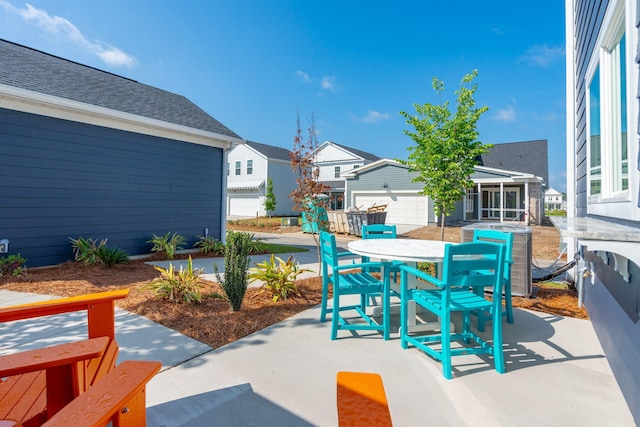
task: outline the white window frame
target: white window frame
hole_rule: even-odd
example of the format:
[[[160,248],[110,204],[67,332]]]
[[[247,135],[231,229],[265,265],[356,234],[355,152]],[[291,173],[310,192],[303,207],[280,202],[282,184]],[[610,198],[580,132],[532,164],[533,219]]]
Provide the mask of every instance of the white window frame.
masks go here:
[[[235,161],[235,176],[237,176],[241,175],[241,167],[242,163],[239,159],[238,161]]]
[[[334,166],[334,178],[340,178],[341,168],[340,166]]]
[[[635,61],[635,57],[638,40],[635,27],[635,2],[627,2],[623,0],[612,0],[604,18],[600,33],[585,76],[587,155],[586,161],[587,169],[586,173],[587,201],[587,212],[591,214],[633,220],[640,219],[640,211],[637,207],[637,190],[638,185],[637,158],[638,147],[637,128],[638,110],[637,91],[638,65]],[[613,161],[619,154],[620,145],[615,142],[615,138],[619,138],[615,131],[615,124],[620,118],[619,105],[611,105],[612,99],[616,104],[620,99],[611,92],[619,89],[619,79],[612,78],[612,73],[619,71],[618,67],[611,66],[616,59],[613,49],[620,39],[623,31],[626,38],[625,44],[626,90],[628,189],[619,191],[615,188],[614,181],[620,177],[620,161]],[[601,193],[597,194],[590,194],[590,178],[591,150],[589,138],[590,120],[589,114],[590,108],[589,85],[598,66],[600,70],[601,144]]]
[[[253,173],[253,160],[251,159],[247,159],[246,164],[246,174],[248,175],[252,175]]]

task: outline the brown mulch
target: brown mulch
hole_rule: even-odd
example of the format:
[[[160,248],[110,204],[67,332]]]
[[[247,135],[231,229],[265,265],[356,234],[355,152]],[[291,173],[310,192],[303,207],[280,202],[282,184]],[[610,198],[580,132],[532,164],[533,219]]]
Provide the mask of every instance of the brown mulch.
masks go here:
[[[119,307],[134,312],[216,348],[234,341],[285,319],[299,312],[317,305],[321,300],[321,278],[304,279],[297,282],[299,295],[273,303],[268,292],[259,293],[258,289],[252,288],[248,289],[240,312],[231,312],[227,302],[219,296],[224,293],[216,282],[203,281],[204,303],[191,306],[166,302],[158,299],[145,286],[160,274],[152,267],[138,260],[108,269],[97,266],[86,266],[80,263],[65,263],[54,267],[29,269],[26,275],[15,277],[0,276],[0,289],[63,296],[67,296],[129,288],[131,293],[128,298],[115,302]],[[552,289],[534,284],[536,298],[513,297],[514,306],[565,316],[588,319],[585,309],[578,309],[575,289],[568,286],[564,289]],[[543,227],[542,232],[533,231],[534,257],[541,259],[555,259],[559,245],[559,238],[553,227]],[[409,234],[415,238],[440,238],[439,229],[427,227]],[[449,227],[444,239],[459,242],[460,228]],[[435,229],[438,236],[431,236]]]

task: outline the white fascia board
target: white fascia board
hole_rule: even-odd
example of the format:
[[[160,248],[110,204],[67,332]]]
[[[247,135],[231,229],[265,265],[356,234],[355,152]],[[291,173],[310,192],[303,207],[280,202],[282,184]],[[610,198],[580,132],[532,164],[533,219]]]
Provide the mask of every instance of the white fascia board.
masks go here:
[[[347,178],[351,178],[357,176],[358,173],[367,171],[372,170],[384,165],[394,165],[403,167],[408,169],[408,167],[392,159],[384,158],[358,168],[352,169],[341,174],[342,177]]]
[[[224,135],[137,115],[81,102],[44,94],[37,92],[0,84],[0,107],[35,114],[138,133],[220,148],[228,148],[231,143],[244,144],[244,140],[240,138]]]
[[[504,175],[508,175],[512,177],[533,178],[534,176],[533,174],[525,173],[516,171],[501,169],[482,166],[473,166],[476,171],[495,173]]]

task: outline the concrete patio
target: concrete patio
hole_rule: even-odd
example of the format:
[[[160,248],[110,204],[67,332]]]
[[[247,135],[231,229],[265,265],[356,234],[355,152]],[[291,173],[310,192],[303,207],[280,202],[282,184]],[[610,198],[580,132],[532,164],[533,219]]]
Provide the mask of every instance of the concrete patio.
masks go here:
[[[415,349],[402,350],[397,333],[387,343],[376,333],[340,332],[338,341],[330,341],[330,322],[319,323],[319,306],[216,350],[137,315],[118,309],[116,317],[116,337],[121,347],[120,360],[136,359],[161,360],[164,369],[149,383],[147,390],[148,426],[337,426],[336,395],[336,374],[340,371],[376,372],[382,376],[393,422],[395,426],[452,425],[486,426],[505,425],[537,426],[541,425],[632,426],[634,422],[589,321],[515,309],[515,324],[504,324],[506,374],[501,375],[494,371],[491,358],[470,355],[454,358],[454,380],[443,379],[440,364]],[[75,339],[86,334],[81,315],[73,315],[0,325],[0,355]],[[0,307],[51,297],[0,290]]]

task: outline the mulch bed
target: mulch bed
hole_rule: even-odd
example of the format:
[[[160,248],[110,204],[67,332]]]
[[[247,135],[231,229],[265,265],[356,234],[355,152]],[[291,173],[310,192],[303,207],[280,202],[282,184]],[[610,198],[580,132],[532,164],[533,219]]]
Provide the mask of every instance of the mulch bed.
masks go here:
[[[140,261],[133,261],[128,264],[106,269],[99,266],[86,266],[80,263],[65,263],[54,267],[30,269],[26,275],[18,277],[0,277],[0,288],[10,290],[63,296],[67,296],[129,288],[131,294],[127,299],[116,301],[117,306],[144,316],[163,325],[211,346],[217,348],[279,322],[299,312],[315,306],[321,302],[321,281],[319,277],[304,279],[297,282],[299,295],[273,303],[269,293],[253,288],[247,290],[241,311],[232,313],[227,302],[218,296],[224,294],[218,283],[203,280],[204,303],[193,305],[176,304],[159,299],[145,286],[159,274],[154,268]],[[514,306],[560,315],[588,319],[586,311],[578,308],[575,290],[548,289],[543,287],[538,289],[536,298],[513,297]]]

